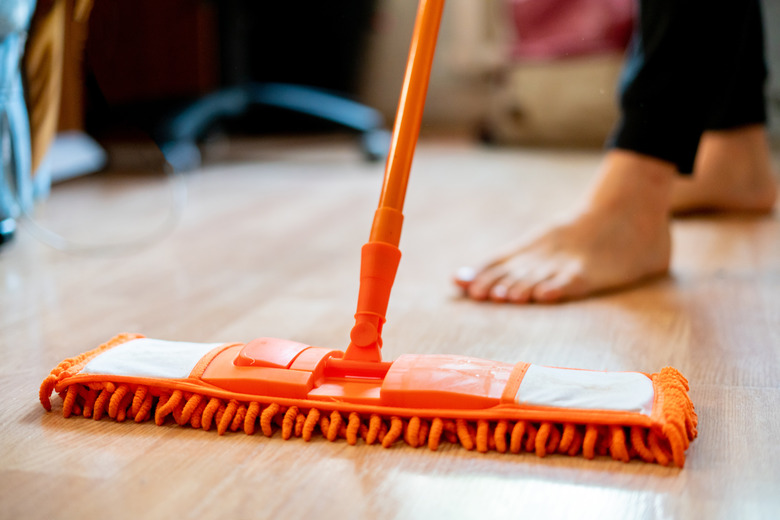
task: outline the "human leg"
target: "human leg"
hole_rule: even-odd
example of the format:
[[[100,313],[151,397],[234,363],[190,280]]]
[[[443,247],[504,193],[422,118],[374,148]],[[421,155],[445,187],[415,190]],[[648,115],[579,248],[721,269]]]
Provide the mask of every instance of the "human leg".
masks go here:
[[[714,52],[708,55],[707,69],[722,72],[711,75],[713,86],[709,90],[709,107],[692,177],[678,179],[675,184],[672,201],[672,210],[677,213],[708,211],[734,211],[767,212],[772,210],[777,196],[777,181],[772,168],[766,125],[766,106],[764,90],[767,75],[760,1],[747,0],[739,4],[739,9],[728,11],[728,24],[720,17],[710,24],[714,35],[719,34]]]
[[[773,210],[777,196],[777,179],[772,167],[770,151],[765,125],[749,125],[726,130],[713,130],[704,132],[699,146],[693,175],[675,179],[671,207],[674,214],[686,214],[704,212],[733,212],[766,213]]]
[[[718,79],[717,59],[711,56],[711,39],[723,37],[714,30],[733,13],[721,10],[739,4],[741,0],[721,1],[715,6],[710,3],[653,0],[641,3],[639,26],[625,71],[622,93],[622,118],[594,186],[578,210],[538,233],[526,237],[516,246],[480,267],[460,269],[454,280],[472,299],[514,302],[556,302],[629,286],[647,278],[664,273],[668,268],[671,251],[668,227],[676,172],[687,173],[693,171],[697,150],[701,149],[700,164],[706,166],[717,161],[715,151],[726,152],[716,133],[701,134],[712,124],[715,101],[728,94],[718,89],[714,93],[707,89]]]

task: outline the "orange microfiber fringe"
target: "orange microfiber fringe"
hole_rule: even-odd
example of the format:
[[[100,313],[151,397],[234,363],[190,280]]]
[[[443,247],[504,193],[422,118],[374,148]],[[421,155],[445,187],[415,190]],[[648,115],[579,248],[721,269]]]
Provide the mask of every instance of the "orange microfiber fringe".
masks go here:
[[[103,352],[112,348],[117,345],[122,344],[134,339],[144,337],[140,334],[123,333],[116,336],[107,342],[94,349],[72,358],[65,359],[57,365],[43,382],[40,388],[39,396],[41,403],[48,412],[52,410],[50,398],[57,382],[77,373],[87,362]]]

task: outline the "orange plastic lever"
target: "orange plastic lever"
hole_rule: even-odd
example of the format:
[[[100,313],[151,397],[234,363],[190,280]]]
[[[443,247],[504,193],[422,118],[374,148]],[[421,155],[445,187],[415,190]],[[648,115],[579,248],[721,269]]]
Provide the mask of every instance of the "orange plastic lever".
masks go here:
[[[355,324],[350,334],[351,341],[343,359],[376,362],[381,361],[381,333],[391,290],[401,255],[398,248],[403,220],[402,212],[411,165],[419,133],[441,17],[445,0],[420,0],[390,147],[379,204],[373,220],[369,241],[362,249],[360,286]]]

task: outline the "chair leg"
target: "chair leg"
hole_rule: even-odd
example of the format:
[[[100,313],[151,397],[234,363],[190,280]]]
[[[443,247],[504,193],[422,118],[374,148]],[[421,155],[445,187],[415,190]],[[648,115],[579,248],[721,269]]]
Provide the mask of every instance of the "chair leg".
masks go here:
[[[384,158],[388,152],[391,136],[389,131],[385,129],[383,117],[374,109],[325,90],[299,85],[272,83],[253,83],[220,90],[200,99],[166,120],[157,131],[157,141],[167,161],[177,170],[188,170],[200,166],[200,156],[196,143],[214,122],[225,117],[240,115],[251,105],[263,105],[281,108],[331,121],[361,133],[364,155],[369,160],[378,160]]]

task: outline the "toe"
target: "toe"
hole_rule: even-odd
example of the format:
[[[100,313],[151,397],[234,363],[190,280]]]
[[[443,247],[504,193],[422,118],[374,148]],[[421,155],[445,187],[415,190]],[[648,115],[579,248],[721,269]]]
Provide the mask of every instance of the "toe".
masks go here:
[[[492,301],[499,302],[503,302],[507,301],[508,289],[502,280],[496,283],[496,284],[492,286],[489,292],[489,297]]]
[[[459,268],[456,272],[454,276],[454,281],[456,285],[464,289],[465,289],[473,282],[476,277],[478,272],[475,268],[468,266],[464,266]]]
[[[565,300],[576,299],[585,296],[588,292],[586,282],[581,273],[576,270],[570,269],[561,272],[550,278],[539,282],[532,288],[531,300],[541,303],[556,303]]]
[[[518,261],[513,265],[510,273],[500,282],[508,288],[506,297],[506,301],[518,304],[523,304],[528,303],[534,300],[533,294],[536,287],[541,283],[555,276],[558,271],[555,266],[557,264],[543,258],[530,257],[521,265]]]
[[[489,298],[493,289],[497,284],[506,274],[505,268],[500,267],[489,268],[478,273],[467,287],[466,292],[469,297],[476,300],[485,300]],[[501,289],[498,290],[500,295]]]
[[[530,294],[533,283],[532,273],[530,273],[525,269],[516,266],[493,288],[493,293],[499,292],[500,297],[500,301],[522,304],[528,302],[530,298]],[[493,300],[498,300],[494,296]]]
[[[557,303],[567,298],[565,292],[561,286],[558,286],[549,281],[545,281],[537,285],[532,289],[530,297],[532,301],[539,303]]]
[[[525,281],[516,281],[509,288],[507,296],[507,301],[518,304],[530,303],[533,286]]]

